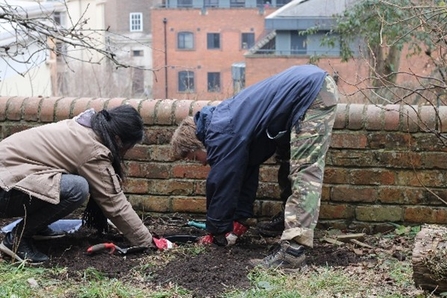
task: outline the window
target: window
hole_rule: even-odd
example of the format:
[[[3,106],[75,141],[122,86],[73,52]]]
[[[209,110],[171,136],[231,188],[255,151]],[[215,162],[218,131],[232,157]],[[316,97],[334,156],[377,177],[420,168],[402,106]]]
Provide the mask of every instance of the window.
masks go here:
[[[218,72],[209,72],[207,76],[208,76],[208,92],[220,92],[220,73]]]
[[[219,7],[219,1],[217,0],[204,0],[204,6],[207,7]]]
[[[193,7],[193,3],[192,2],[194,1],[190,0],[178,0],[177,5],[180,8],[188,8]]]
[[[55,11],[53,17],[56,24],[61,26],[65,26],[65,16],[66,16],[64,12],[61,12]]]
[[[179,32],[178,35],[178,48],[181,49],[193,49],[194,47],[193,36],[194,38],[193,33],[189,32]]]
[[[245,0],[230,0],[230,7],[245,7]]]
[[[194,90],[194,73],[191,71],[180,71],[178,74],[178,91],[181,92],[193,92]]]
[[[292,31],[291,34],[291,54],[299,55],[303,55],[307,54],[307,36],[306,34],[302,34],[301,35],[299,31]]]
[[[207,49],[219,49],[220,47],[220,34],[218,33],[207,33]]]
[[[132,92],[134,96],[140,95],[143,94],[144,90],[144,73],[143,69],[139,68],[133,68],[132,87]]]
[[[142,13],[130,13],[130,31],[133,32],[143,31],[143,25],[142,21],[143,17]]]
[[[141,50],[133,50],[132,53],[133,56],[136,57],[140,57],[144,56],[144,52]]]
[[[248,49],[254,46],[255,41],[255,37],[254,33],[242,33],[241,44],[241,48],[244,49]]]

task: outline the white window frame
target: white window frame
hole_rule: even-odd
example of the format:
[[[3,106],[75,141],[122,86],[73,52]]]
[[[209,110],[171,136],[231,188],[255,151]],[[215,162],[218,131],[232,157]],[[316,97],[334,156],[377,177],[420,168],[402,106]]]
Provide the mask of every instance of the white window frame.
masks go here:
[[[143,14],[141,13],[136,13],[134,12],[129,14],[129,18],[130,32],[139,32],[143,31]]]

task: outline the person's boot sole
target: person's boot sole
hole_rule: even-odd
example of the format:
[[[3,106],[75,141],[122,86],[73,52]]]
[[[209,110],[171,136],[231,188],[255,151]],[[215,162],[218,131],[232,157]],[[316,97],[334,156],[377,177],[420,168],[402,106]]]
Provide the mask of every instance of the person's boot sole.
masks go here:
[[[7,247],[5,246],[3,242],[1,242],[0,245],[0,251],[5,254],[14,259],[20,262],[20,263],[25,262],[29,263],[31,265],[39,265],[45,263],[43,262],[32,262],[31,260],[27,259],[23,259]]]

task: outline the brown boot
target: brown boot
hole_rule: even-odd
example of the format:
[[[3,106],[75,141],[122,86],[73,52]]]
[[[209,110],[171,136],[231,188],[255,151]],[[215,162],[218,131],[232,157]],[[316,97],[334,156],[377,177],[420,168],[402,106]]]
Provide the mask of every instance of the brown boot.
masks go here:
[[[294,242],[285,241],[281,241],[279,247],[272,251],[272,253],[263,259],[253,259],[249,261],[249,264],[254,267],[259,266],[266,269],[294,269],[294,270],[302,268],[305,264],[305,247]]]

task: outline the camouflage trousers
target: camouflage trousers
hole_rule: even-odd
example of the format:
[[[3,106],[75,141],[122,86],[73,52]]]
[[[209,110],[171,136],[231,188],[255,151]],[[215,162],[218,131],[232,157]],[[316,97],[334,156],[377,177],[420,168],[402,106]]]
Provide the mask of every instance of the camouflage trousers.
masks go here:
[[[304,117],[292,131],[290,141],[290,170],[288,178],[291,182],[292,193],[288,198],[285,205],[285,227],[280,240],[293,240],[302,245],[313,247],[314,230],[316,226],[319,214],[321,196],[326,154],[329,147],[335,118],[335,112],[338,99],[338,92],[336,84],[330,76],[327,76],[317,97],[307,111]]]

